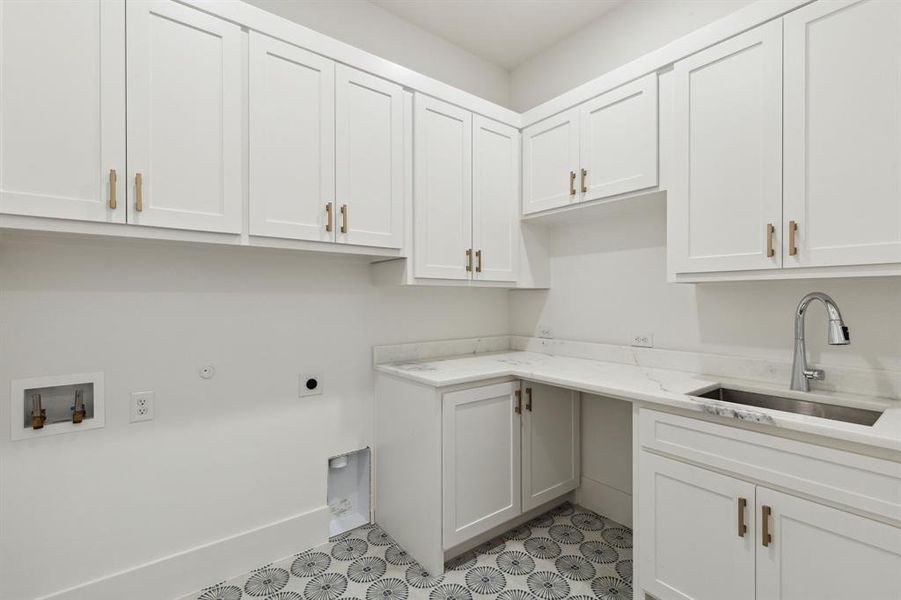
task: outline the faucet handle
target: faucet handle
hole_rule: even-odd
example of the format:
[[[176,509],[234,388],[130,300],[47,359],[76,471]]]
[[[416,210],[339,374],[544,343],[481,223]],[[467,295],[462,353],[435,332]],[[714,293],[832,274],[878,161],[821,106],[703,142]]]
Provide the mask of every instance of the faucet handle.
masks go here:
[[[814,380],[821,381],[825,379],[825,371],[821,369],[807,369],[802,372],[805,378]]]

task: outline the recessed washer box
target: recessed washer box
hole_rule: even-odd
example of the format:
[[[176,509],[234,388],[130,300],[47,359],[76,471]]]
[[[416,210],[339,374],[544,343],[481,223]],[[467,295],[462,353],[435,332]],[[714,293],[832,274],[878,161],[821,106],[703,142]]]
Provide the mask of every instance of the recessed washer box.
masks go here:
[[[10,436],[13,441],[31,439],[72,432],[101,428],[105,425],[104,382],[103,373],[96,372],[20,379],[12,380],[10,386]],[[31,424],[32,408],[32,398],[34,394],[40,394],[42,407],[46,412],[46,421],[41,429],[33,429]],[[86,413],[82,422],[76,424],[72,420],[72,408],[75,403],[75,393],[80,390]]]

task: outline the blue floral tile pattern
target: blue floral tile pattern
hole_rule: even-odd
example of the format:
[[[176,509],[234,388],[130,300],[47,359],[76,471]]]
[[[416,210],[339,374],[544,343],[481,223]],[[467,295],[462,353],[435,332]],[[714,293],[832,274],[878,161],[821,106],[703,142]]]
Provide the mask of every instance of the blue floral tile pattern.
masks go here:
[[[328,544],[263,567],[240,577],[211,586],[188,596],[184,600],[382,600],[632,600],[632,532],[628,528],[580,507],[565,503],[478,546],[446,563],[444,573],[430,573],[376,524],[367,525],[331,538]]]

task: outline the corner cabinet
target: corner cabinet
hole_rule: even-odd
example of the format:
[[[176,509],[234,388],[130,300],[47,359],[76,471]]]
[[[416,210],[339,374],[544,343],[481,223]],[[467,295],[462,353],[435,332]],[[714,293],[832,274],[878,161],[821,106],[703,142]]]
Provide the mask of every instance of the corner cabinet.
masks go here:
[[[379,482],[375,490],[376,518],[380,525],[429,571],[441,574],[446,556],[460,553],[534,510],[545,508],[578,487],[580,480],[580,397],[578,392],[527,382],[513,381],[438,389],[377,373],[374,417],[375,459]]]
[[[672,281],[901,274],[901,92],[897,80],[901,67],[901,3],[881,0],[814,1],[778,19],[723,42],[676,63],[674,181],[668,201],[668,272]]]
[[[414,182],[413,221],[414,239],[413,256],[415,277],[428,279],[515,282],[518,276],[520,245],[518,214],[519,190],[519,132],[515,129],[428,96],[416,94],[414,98]]]
[[[901,567],[901,471],[896,463],[674,415],[641,408],[641,446],[638,462],[639,576],[637,592],[646,592],[661,600],[790,600],[864,598],[871,600],[893,600],[898,597]],[[775,491],[770,485],[797,492]],[[856,513],[865,511],[878,519]],[[827,505],[837,503],[848,510]]]
[[[655,187],[658,183],[658,126],[657,73],[652,73],[573,108],[528,127],[523,132],[522,215],[529,215],[578,203],[598,201]]]

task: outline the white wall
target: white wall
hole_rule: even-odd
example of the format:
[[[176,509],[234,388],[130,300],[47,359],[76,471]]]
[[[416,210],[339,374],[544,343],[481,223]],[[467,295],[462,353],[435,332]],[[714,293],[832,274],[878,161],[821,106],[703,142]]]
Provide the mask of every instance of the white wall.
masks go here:
[[[245,0],[249,3],[354,46],[504,106],[509,104],[509,74],[507,70],[483,59],[365,0]]]
[[[630,0],[620,5],[548,49],[513,69],[510,75],[510,107],[515,110],[524,111],[633,60],[703,26],[750,4],[754,0]]]
[[[106,375],[107,424],[104,429],[12,443],[4,432],[0,437],[0,599],[15,600],[35,597],[326,505],[326,457],[369,444],[372,391],[371,348],[374,344],[507,333],[507,292],[500,290],[377,288],[371,285],[368,265],[359,261],[265,250],[175,246],[155,243],[18,240],[0,242],[0,389],[9,389],[9,378],[98,371]],[[128,396],[139,389],[157,392],[155,421],[129,424]],[[306,369],[323,373],[326,394],[298,400],[298,374]],[[9,407],[4,393],[0,409],[0,432],[9,431]],[[208,382],[197,375],[204,364],[216,365],[216,377]],[[297,540],[297,552],[312,544]]]
[[[555,337],[627,345],[634,334],[652,332],[657,348],[723,353],[791,361],[794,307],[805,293],[816,289],[828,293],[837,301],[850,328],[852,342],[850,346],[826,346],[825,313],[818,303],[808,313],[808,346],[811,359],[819,364],[901,369],[901,278],[837,279],[691,284],[666,284],[665,253],[665,207],[660,203],[629,214],[617,215],[600,221],[556,228],[550,237],[551,290],[511,292],[511,321],[514,334],[535,336],[539,324],[552,326]]]

